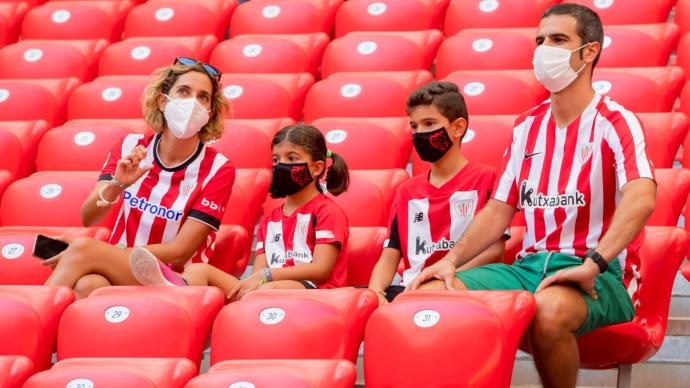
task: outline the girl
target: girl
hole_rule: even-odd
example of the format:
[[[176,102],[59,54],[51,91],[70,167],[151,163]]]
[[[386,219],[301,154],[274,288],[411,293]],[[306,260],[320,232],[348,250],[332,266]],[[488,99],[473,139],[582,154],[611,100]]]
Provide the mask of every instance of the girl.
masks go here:
[[[347,190],[349,179],[347,167],[342,157],[327,150],[324,137],[315,127],[308,125],[296,125],[282,128],[272,140],[272,153],[273,159],[272,180],[269,192],[273,198],[286,198],[285,203],[265,216],[260,223],[257,239],[256,254],[252,275],[241,281],[214,267],[204,264],[191,264],[180,276],[157,260],[154,253],[145,249],[135,250],[129,260],[135,277],[143,284],[164,285],[210,285],[218,287],[230,298],[241,299],[246,293],[259,288],[294,289],[336,288],[345,285],[347,265],[346,258],[348,231],[347,219],[341,208],[324,192],[323,179],[328,193],[338,195]],[[327,168],[327,158],[332,160],[331,166]]]
[[[128,135],[109,154],[96,186],[82,205],[81,214],[84,225],[92,226],[109,213],[114,205],[122,198],[122,205],[108,243],[89,238],[81,238],[70,241],[67,250],[42,263],[55,268],[45,285],[63,285],[74,288],[77,297],[86,297],[94,289],[110,285],[139,285],[129,268],[128,257],[133,246],[144,246],[164,263],[181,267],[190,261],[205,261],[212,252],[215,232],[219,227],[235,176],[235,169],[228,159],[205,145],[207,141],[220,138],[223,128],[223,115],[228,109],[219,81],[222,74],[213,67],[190,58],[180,57],[170,66],[159,71],[145,91],[143,109],[145,121],[155,134],[148,137],[137,134]]]

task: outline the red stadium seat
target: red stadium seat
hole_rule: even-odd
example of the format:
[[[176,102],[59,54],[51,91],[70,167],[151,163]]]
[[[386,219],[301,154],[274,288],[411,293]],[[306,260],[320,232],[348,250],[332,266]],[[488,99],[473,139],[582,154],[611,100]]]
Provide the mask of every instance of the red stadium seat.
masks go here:
[[[297,73],[308,72],[316,77],[320,65],[324,50],[329,42],[329,36],[323,33],[311,33],[313,34],[289,35],[243,35],[221,42],[213,51],[210,62],[224,73]]]
[[[685,278],[689,281],[690,281],[690,261],[685,261],[681,266],[681,272]]]
[[[428,30],[426,31],[404,32],[355,32],[331,42],[325,51],[321,71],[323,78],[327,78],[334,73],[343,72],[398,71],[425,70],[430,70],[443,36],[439,30]]]
[[[474,71],[455,71],[442,80],[455,83],[463,94],[468,110],[473,115],[516,115],[528,110],[545,100],[549,95],[545,88],[536,80],[533,70],[478,70]],[[505,92],[510,89],[510,93]]]
[[[655,169],[654,172],[657,184],[657,198],[655,210],[645,224],[651,226],[676,226],[680,215],[686,204],[687,199],[690,192],[690,170],[686,169],[669,168],[665,169]]]
[[[679,266],[687,252],[688,244],[688,233],[682,229],[673,227],[645,227],[645,238],[640,251],[641,265],[640,269],[642,282],[637,290],[639,297],[635,316],[631,322],[603,327],[578,337],[580,356],[580,365],[585,368],[598,369],[606,369],[614,367],[624,367],[621,371],[630,373],[630,364],[642,362],[652,357],[661,346],[665,336],[672,288]]]
[[[686,0],[676,0],[675,8],[674,13],[673,22],[679,25],[680,29],[680,33],[681,37],[685,36],[690,30],[690,2]]]
[[[97,78],[91,82],[79,86],[70,99],[68,106],[68,119],[143,119],[142,104],[143,93],[150,79],[150,76],[104,76]]]
[[[0,382],[4,388],[18,388],[22,387],[24,383],[32,374],[34,367],[30,359],[23,356],[15,356],[12,355],[8,356],[0,356]]]
[[[457,70],[497,70],[532,69],[532,62],[535,45],[536,30],[533,26],[529,28],[481,28],[465,29],[454,35],[447,38],[440,46],[436,64],[436,77],[442,78]]]
[[[649,113],[637,114],[644,127],[647,147],[646,148],[647,156],[656,168],[672,168],[676,155],[688,132],[688,120],[685,114],[677,112],[671,113]]]
[[[630,67],[667,66],[671,54],[677,45],[679,37],[679,27],[672,23],[663,23],[659,24],[615,26],[605,26],[604,48],[597,67]],[[646,55],[639,55],[643,51]]]
[[[512,139],[512,135],[516,116],[509,115],[489,116],[476,115],[470,117],[468,129],[462,143],[461,148],[463,154],[470,162],[490,165],[500,172],[503,166],[503,156],[506,149],[510,146]],[[430,163],[422,161],[416,152],[412,152],[412,175],[415,176],[428,171],[431,165]]]
[[[518,344],[536,309],[534,296],[526,291],[469,291],[462,292],[440,291],[417,291],[400,294],[392,304],[384,305],[372,314],[366,328],[364,354],[364,368],[367,387],[408,386],[444,386],[451,381],[458,386],[497,387],[509,387]]]
[[[216,364],[207,373],[195,378],[187,384],[184,388],[203,388],[252,387],[266,387],[275,386],[279,380],[281,388],[321,387],[338,388],[350,388],[354,386],[357,375],[357,370],[354,364],[345,360],[237,360],[235,361],[227,361]]]
[[[61,320],[58,334],[57,355],[58,360],[80,357],[180,357],[189,359],[199,366],[205,342],[214,318],[222,306],[225,299],[221,291],[214,287],[185,287],[122,286],[101,288],[95,291],[87,298],[77,301],[66,310]]]
[[[52,272],[50,268],[42,265],[40,260],[31,255],[36,237],[39,233],[48,236],[89,237],[107,241],[110,236],[110,229],[101,227],[78,228],[52,227],[0,227],[0,285],[43,285]]]
[[[179,56],[195,58],[200,61],[207,62],[211,52],[218,42],[217,38],[211,35],[205,36],[181,37],[154,37],[130,38],[110,45],[104,52],[99,65],[99,75],[149,75],[155,70],[172,64],[175,58]]]
[[[7,165],[0,168],[12,171],[15,178],[22,178],[29,175],[35,171],[35,162],[38,144],[40,140],[49,128],[48,123],[40,120],[38,121],[0,121],[0,133],[8,133],[13,134],[17,139],[20,145],[12,150],[1,151],[0,155],[10,155],[14,152],[19,152],[21,157],[15,170],[9,169]],[[13,143],[10,139],[7,144]]]
[[[446,36],[451,36],[464,29],[471,28],[495,28],[518,27],[535,27],[544,11],[549,7],[561,1],[559,0],[537,0],[526,2],[519,0],[456,0],[451,2],[446,13],[444,29]]]
[[[347,285],[352,286],[365,286],[369,284],[369,280],[373,269],[379,258],[383,249],[384,242],[389,236],[388,231],[386,227],[352,227],[349,229],[348,250],[348,262]]]
[[[0,170],[0,199],[1,199],[7,187],[13,182],[15,178],[13,177],[11,173],[5,170]]]
[[[97,171],[101,169],[106,161],[109,153],[112,149],[114,144],[118,144],[123,138],[129,134],[138,132],[130,128],[113,123],[105,122],[101,124],[92,123],[82,124],[67,124],[63,126],[54,128],[47,132],[41,141],[38,150],[36,160],[37,171]]]
[[[55,342],[59,323],[64,310],[74,301],[74,293],[66,287],[28,286],[0,286],[0,310],[7,319],[0,320],[0,335],[3,339],[0,343],[0,355],[6,355],[25,356],[33,362],[34,372],[50,368],[52,354],[55,347]]]
[[[335,37],[341,37],[348,33],[355,31],[416,31],[434,29],[439,29],[450,0],[411,0],[407,1],[385,0],[350,0],[345,2],[338,11],[335,21]]]
[[[389,211],[399,185],[409,179],[407,172],[400,169],[392,169],[388,170],[350,170],[350,185],[348,191],[334,198],[335,202],[340,205],[347,215],[350,226],[379,226],[388,227],[389,218]]]
[[[238,278],[244,273],[248,264],[250,257],[252,245],[252,236],[245,227],[238,225],[221,225],[218,232],[216,234],[216,238],[213,256],[209,259],[210,264]]]
[[[144,359],[130,358],[75,358],[58,362],[50,370],[39,373],[31,377],[23,387],[28,388],[46,388],[59,386],[73,388],[90,387],[109,388],[130,387],[153,388],[183,388],[188,381],[198,374],[197,367],[190,360],[182,358],[148,358]]]
[[[124,25],[124,21],[127,14],[134,5],[128,1],[51,1],[41,6],[34,8],[28,13],[24,19],[22,27],[22,39],[104,39],[114,42],[120,40]]]
[[[593,77],[593,87],[598,93],[608,95],[617,103],[634,112],[670,112],[676,99],[681,91],[684,74],[679,67],[650,67],[648,68],[602,68],[595,71]]]
[[[230,36],[233,37],[244,34],[303,34],[321,32],[331,35],[335,13],[344,0],[254,0],[241,4],[233,15],[231,22]]]
[[[211,146],[232,160],[236,168],[240,169],[251,168],[262,168],[271,169],[272,163],[271,142],[275,134],[283,127],[294,124],[294,121],[290,119],[267,119],[263,120],[225,120],[224,135]]]
[[[302,108],[307,91],[314,83],[314,77],[307,73],[299,73],[295,74],[227,74],[223,76],[224,95],[229,101],[231,108],[231,119],[257,119],[289,117],[297,121],[301,116]]]
[[[94,187],[99,173],[95,172],[46,172],[36,173],[26,178],[15,181],[7,188],[0,204],[0,226],[42,226],[81,227],[80,209],[83,202]],[[114,223],[115,211],[111,212],[99,225],[109,227]]]
[[[312,124],[324,134],[328,148],[344,157],[350,169],[405,169],[412,149],[412,137],[408,118],[400,118],[324,118],[315,120]]]
[[[223,225],[230,224],[243,226],[249,233],[253,232],[261,211],[261,206],[266,198],[271,178],[271,171],[268,169],[258,169],[240,169],[236,170],[235,182],[232,189],[232,193],[228,202],[227,209],[221,222]]]
[[[147,2],[136,7],[129,13],[125,22],[124,37],[167,37],[203,35],[214,35],[220,40],[224,39],[232,12],[237,4],[236,0],[156,0]]]
[[[0,123],[0,169],[8,172],[15,178],[18,174],[23,156],[24,157],[21,144],[15,135],[11,132],[2,130],[2,123]]]
[[[22,21],[26,14],[30,10],[30,5],[26,2],[17,2],[0,2],[0,47],[4,46],[4,45],[16,42],[20,35]]]
[[[412,91],[432,80],[432,75],[427,71],[409,71],[405,72],[341,73],[337,73],[327,79],[318,82],[312,87],[307,95],[304,108],[304,122],[312,122],[318,118],[329,117],[406,117],[405,105],[406,99]]]
[[[65,121],[66,115],[66,107],[68,98],[80,83],[75,77],[66,79],[20,80],[0,80],[0,121],[27,121],[44,120],[50,125],[58,125]]]
[[[211,342],[211,365],[227,360],[286,359],[343,359],[356,362],[359,348],[367,319],[378,305],[378,300],[375,294],[368,289],[340,288],[319,290],[260,290],[249,293],[242,300],[228,305],[221,310],[214,324]]]
[[[605,25],[630,24],[644,24],[665,22],[676,0],[628,0],[624,1],[606,0],[572,0],[572,2],[584,5],[595,11],[600,17]]]
[[[106,40],[74,41],[23,40],[19,42],[0,49],[0,63],[13,64],[12,66],[0,66],[0,78],[27,79],[60,78],[74,77],[84,81],[88,81],[94,78],[97,72],[97,66],[99,58],[108,44]]]

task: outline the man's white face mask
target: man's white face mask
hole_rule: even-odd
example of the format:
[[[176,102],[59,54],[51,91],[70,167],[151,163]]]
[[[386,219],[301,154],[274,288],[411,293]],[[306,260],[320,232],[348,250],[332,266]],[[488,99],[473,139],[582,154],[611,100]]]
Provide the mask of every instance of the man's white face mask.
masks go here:
[[[573,50],[556,47],[543,44],[538,46],[534,51],[533,64],[536,77],[550,92],[555,93],[564,89],[574,81],[586,66],[585,63],[577,72],[570,67],[570,62],[571,54],[590,44],[591,43],[587,43]]]
[[[191,137],[200,131],[202,127],[208,123],[209,119],[209,112],[197,102],[196,98],[177,99],[173,99],[167,95],[164,96],[169,100],[164,109],[164,116],[166,120],[168,128],[175,137],[179,139],[186,139]]]

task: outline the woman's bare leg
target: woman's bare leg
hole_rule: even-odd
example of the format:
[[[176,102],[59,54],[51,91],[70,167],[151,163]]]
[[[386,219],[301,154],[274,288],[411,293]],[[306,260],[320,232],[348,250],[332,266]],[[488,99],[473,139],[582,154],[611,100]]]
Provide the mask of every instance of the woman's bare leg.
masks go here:
[[[77,282],[74,288],[74,292],[77,299],[87,298],[93,290],[100,288],[110,286],[111,284],[106,278],[101,275],[95,274],[89,274],[80,278]]]
[[[196,286],[213,286],[219,288],[226,295],[239,283],[239,279],[209,264],[201,263],[195,263],[187,266],[181,276],[187,281],[189,285]]]
[[[283,280],[279,281],[275,281],[262,284],[258,289],[305,289],[306,287],[300,282],[292,280]]]

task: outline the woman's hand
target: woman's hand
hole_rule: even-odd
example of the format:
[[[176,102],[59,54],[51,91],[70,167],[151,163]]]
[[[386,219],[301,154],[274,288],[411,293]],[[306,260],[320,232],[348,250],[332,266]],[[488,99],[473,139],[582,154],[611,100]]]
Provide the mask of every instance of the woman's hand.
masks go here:
[[[126,186],[130,186],[138,180],[153,167],[151,164],[141,168],[139,163],[146,159],[147,153],[146,148],[139,144],[128,156],[124,157],[117,162],[114,178]]]
[[[263,273],[260,271],[254,273],[245,279],[239,282],[230,292],[227,296],[228,299],[233,300],[233,299],[238,300],[242,299],[247,293],[258,289],[262,282],[263,278]]]
[[[46,266],[50,266],[52,270],[56,267],[61,257],[66,254],[69,254],[70,247],[68,245],[68,248],[62,252],[48,259],[41,261],[41,265]],[[51,238],[60,241],[64,242],[70,245],[75,238],[67,236],[51,236]]]

